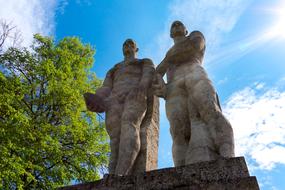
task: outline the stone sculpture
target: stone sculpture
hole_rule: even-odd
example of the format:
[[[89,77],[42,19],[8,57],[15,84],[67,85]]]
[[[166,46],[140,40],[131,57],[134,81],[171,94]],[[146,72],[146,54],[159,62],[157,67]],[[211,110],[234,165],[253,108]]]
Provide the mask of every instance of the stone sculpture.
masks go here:
[[[84,94],[87,107],[90,111],[97,112],[106,112],[106,128],[110,138],[110,142],[111,152],[109,164],[109,174],[126,175],[156,169],[157,165],[158,133],[159,109],[158,100],[153,94],[150,87],[153,79],[153,75],[155,71],[153,63],[150,59],[138,59],[136,55],[138,50],[136,43],[131,39],[127,39],[123,45],[124,60],[116,65],[108,71],[102,87],[97,90],[95,95],[90,93]]]
[[[234,157],[234,140],[232,127],[221,111],[215,89],[202,66],[205,49],[205,40],[203,34],[198,31],[193,31],[187,36],[187,30],[181,21],[174,21],[171,27],[170,34],[174,41],[174,45],[170,48],[162,62],[158,66],[156,70],[156,74],[153,86],[155,94],[166,99],[166,111],[168,119],[170,123],[170,130],[173,141],[172,152],[175,166],[179,166],[196,162],[214,160],[220,157]],[[167,84],[165,84],[162,78],[165,73],[167,74]]]

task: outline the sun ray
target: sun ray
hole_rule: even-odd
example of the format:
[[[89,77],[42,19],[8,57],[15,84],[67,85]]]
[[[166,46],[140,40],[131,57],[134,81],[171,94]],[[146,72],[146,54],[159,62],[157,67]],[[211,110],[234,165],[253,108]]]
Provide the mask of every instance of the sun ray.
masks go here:
[[[271,10],[271,11],[274,15],[276,17],[276,21],[273,24],[268,31],[266,35],[268,38],[272,38],[285,39],[285,1],[282,1],[278,6],[272,9]]]

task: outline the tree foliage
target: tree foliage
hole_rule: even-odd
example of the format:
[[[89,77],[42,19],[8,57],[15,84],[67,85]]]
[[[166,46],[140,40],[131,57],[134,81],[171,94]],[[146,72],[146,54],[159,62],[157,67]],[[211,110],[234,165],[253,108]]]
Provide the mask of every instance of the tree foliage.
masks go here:
[[[90,69],[93,63],[94,50],[88,45],[82,44],[78,38],[69,37],[55,43],[52,38],[35,35],[33,45],[29,48],[10,48],[0,55],[0,136],[0,189],[51,189],[68,184],[73,180],[82,181],[88,181],[98,179],[100,169],[106,166],[109,149],[107,143],[107,137],[104,126],[99,124],[94,113],[87,112],[82,94],[85,92],[94,92],[101,82],[95,76],[91,74]]]

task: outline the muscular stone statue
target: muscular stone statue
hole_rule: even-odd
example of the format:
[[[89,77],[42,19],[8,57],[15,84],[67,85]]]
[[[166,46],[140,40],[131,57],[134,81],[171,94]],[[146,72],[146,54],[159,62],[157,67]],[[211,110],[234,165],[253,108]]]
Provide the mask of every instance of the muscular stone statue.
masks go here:
[[[111,152],[109,164],[109,174],[126,175],[138,172],[142,172],[148,170],[156,169],[157,163],[158,131],[158,99],[154,97],[150,89],[155,69],[151,59],[137,59],[136,56],[138,49],[135,42],[128,38],[123,45],[124,60],[116,65],[108,71],[102,87],[97,90],[95,95],[90,93],[84,94],[87,107],[90,111],[99,112],[106,112],[106,128],[110,138],[110,142]]]
[[[170,123],[170,131],[172,136],[173,142],[172,150],[174,163],[177,166],[203,161],[215,160],[220,157],[234,157],[234,144],[233,131],[231,125],[222,113],[216,92],[202,65],[205,49],[205,40],[203,34],[198,31],[193,31],[187,36],[187,31],[185,26],[179,21],[174,21],[171,27],[170,36],[174,39],[174,44],[167,53],[166,56],[156,69],[156,73],[155,82],[153,86],[156,95],[165,98],[166,102],[166,111],[168,119]],[[165,73],[167,74],[167,84],[165,84],[162,78]]]

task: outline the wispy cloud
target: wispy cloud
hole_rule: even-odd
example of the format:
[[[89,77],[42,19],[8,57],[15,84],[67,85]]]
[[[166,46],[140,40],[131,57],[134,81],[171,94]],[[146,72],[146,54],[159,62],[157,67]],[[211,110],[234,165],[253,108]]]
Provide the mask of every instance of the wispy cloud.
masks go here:
[[[174,0],[169,6],[170,12],[169,17],[165,24],[165,28],[163,32],[157,38],[156,52],[158,52],[155,58],[155,62],[159,62],[163,57],[167,50],[171,46],[172,42],[169,36],[169,30],[171,23],[175,20],[181,20],[186,26],[190,32],[193,30],[198,30],[202,32],[205,36],[207,43],[207,54],[206,60],[212,60],[211,56],[215,55],[220,52],[220,48],[221,43],[224,43],[224,35],[230,32],[234,27],[238,21],[240,17],[251,1],[247,0],[217,0],[213,1],[203,0],[195,0],[191,1],[187,0]]]
[[[54,33],[55,27],[55,16],[56,10],[59,5],[66,1],[60,0],[0,0],[0,18],[8,22],[12,22],[12,25],[17,27],[18,30],[20,30],[23,38],[23,43],[22,45],[26,46],[30,44],[33,38],[33,34],[40,33],[45,35],[49,35]]]
[[[274,168],[278,164],[285,164],[285,122],[284,118],[285,108],[285,91],[280,90],[277,88],[266,89],[264,83],[254,83],[251,87],[247,87],[233,94],[227,101],[223,110],[227,117],[230,121],[234,129],[237,155],[245,155],[254,160],[253,166],[254,166],[260,169],[265,169],[269,170]]]
[[[248,5],[250,1],[244,0],[234,0],[230,1],[226,0],[214,0],[216,1],[198,0],[191,1],[183,0],[175,0],[170,6],[172,19],[179,19],[183,21],[186,25],[189,30],[199,30],[203,32],[206,37],[209,46],[215,46],[219,45],[222,40],[224,34],[230,32],[234,27],[238,20],[240,16]]]

